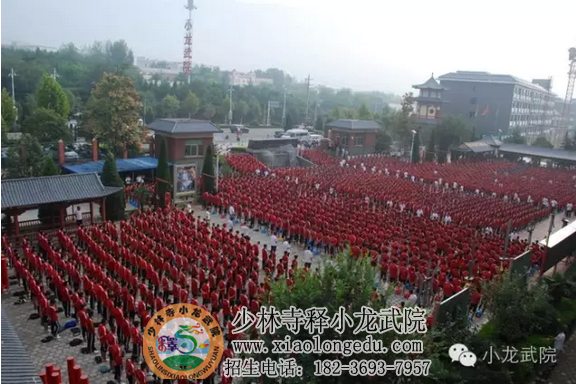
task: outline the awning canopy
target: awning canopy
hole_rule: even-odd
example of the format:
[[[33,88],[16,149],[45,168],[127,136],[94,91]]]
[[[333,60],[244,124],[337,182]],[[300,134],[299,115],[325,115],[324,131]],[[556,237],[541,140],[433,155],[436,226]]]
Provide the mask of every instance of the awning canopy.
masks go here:
[[[84,174],[72,174],[40,177],[16,179],[2,180],[1,185],[2,192],[1,205],[2,211],[15,208],[34,208],[42,205],[58,203],[68,203],[88,201],[104,197],[112,194],[122,189],[121,187],[107,187],[103,185],[99,177],[96,173],[86,173]]]
[[[137,157],[139,158],[121,159],[117,159],[116,162],[117,169],[119,173],[144,171],[156,169],[158,165],[158,159],[151,157]],[[99,161],[92,162],[76,165],[64,165],[63,168],[72,173],[97,173],[101,175],[104,163],[104,159]]]

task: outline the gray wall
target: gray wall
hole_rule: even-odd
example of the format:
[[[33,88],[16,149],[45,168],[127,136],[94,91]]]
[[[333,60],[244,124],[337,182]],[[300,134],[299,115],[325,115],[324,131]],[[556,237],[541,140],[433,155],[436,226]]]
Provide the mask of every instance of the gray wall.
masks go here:
[[[468,124],[472,127],[476,126],[476,135],[491,134],[497,135],[499,128],[504,133],[508,133],[512,106],[514,85],[510,84],[463,82],[447,80],[441,80],[441,85],[449,89],[444,91],[443,96],[443,100],[447,102],[443,104],[442,116],[453,115],[459,116]],[[482,112],[488,107],[489,111],[486,116],[482,116]],[[476,111],[478,109],[478,116],[472,116]]]

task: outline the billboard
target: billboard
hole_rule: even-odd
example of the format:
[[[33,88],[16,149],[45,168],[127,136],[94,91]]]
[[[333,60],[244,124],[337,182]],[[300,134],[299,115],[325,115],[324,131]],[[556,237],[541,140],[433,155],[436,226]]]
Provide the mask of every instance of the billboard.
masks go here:
[[[195,191],[197,174],[196,168],[196,164],[189,164],[187,165],[177,165],[175,168],[176,178],[175,176],[176,190],[176,194],[182,194],[191,193]]]

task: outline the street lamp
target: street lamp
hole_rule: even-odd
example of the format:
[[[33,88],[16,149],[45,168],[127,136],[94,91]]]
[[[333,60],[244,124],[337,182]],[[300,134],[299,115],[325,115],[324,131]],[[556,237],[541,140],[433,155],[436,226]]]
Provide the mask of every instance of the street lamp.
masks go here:
[[[412,130],[412,140],[410,154],[410,162],[413,163],[414,143],[415,145],[415,136],[417,132],[414,130]]]

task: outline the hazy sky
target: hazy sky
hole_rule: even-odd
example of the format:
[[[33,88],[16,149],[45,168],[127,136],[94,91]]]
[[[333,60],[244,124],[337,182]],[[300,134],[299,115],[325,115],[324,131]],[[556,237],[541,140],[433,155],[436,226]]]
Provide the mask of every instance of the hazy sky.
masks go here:
[[[485,0],[481,1],[443,0],[354,0],[196,0],[197,10],[193,11],[194,25],[193,62],[246,71],[259,68],[278,67],[301,79],[310,73],[314,82],[335,87],[350,87],[357,90],[381,90],[400,94],[411,89],[411,85],[425,81],[433,71],[437,75],[456,70],[474,70],[512,74],[525,79],[553,77],[555,92],[564,97],[568,64],[568,47],[576,45],[576,0],[525,1],[515,0]],[[186,13],[184,0],[1,0],[1,38],[3,43],[14,41],[56,47],[70,40],[81,47],[96,40],[125,39],[138,56],[181,61]]]

